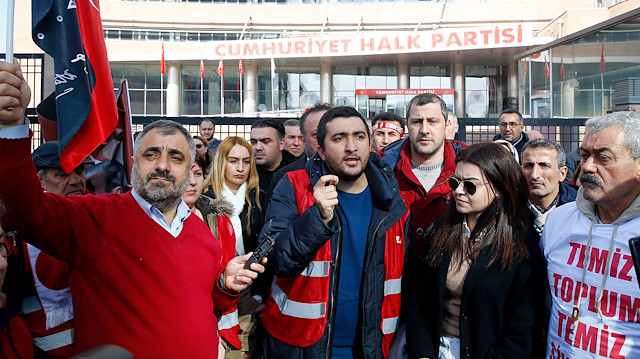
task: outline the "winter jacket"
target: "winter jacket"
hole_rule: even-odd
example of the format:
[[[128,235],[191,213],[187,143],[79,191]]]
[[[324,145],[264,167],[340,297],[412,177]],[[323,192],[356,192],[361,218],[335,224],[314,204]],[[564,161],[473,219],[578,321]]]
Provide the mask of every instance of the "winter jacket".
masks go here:
[[[412,215],[412,235],[416,245],[420,242],[426,228],[439,216],[443,213],[451,196],[451,189],[447,182],[447,178],[454,174],[456,166],[455,160],[456,154],[466,146],[458,142],[444,141],[444,162],[443,169],[434,186],[427,192],[413,173],[411,167],[411,142],[407,139],[393,143],[383,149],[382,153],[385,160],[393,169],[395,177],[398,183],[401,195]]]
[[[640,291],[628,242],[630,238],[640,235],[640,196],[611,224],[599,223],[595,204],[586,200],[580,187],[575,202],[567,204],[553,211],[547,219],[540,243],[547,266],[547,277],[551,293],[552,302],[551,317],[548,328],[547,357],[588,358],[602,357],[615,358],[640,358]]]
[[[470,267],[464,280],[459,317],[460,343],[460,358],[532,358],[543,326],[544,294],[544,268],[540,250],[534,238],[527,237],[528,259],[517,256],[511,267],[502,270],[499,261],[487,267],[491,256],[490,246],[484,248]],[[438,266],[434,268],[418,259],[408,275],[410,282],[407,298],[407,322],[406,327],[408,358],[438,358],[439,347],[444,313],[444,297],[446,288],[447,272],[451,259],[445,256]]]
[[[327,224],[322,220],[317,206],[311,205],[300,215],[295,193],[300,189],[294,188],[290,177],[291,173],[284,176],[275,188],[266,217],[267,221],[260,237],[269,234],[277,243],[270,259],[275,262],[277,276],[283,278],[296,277],[301,278],[302,273],[325,244],[329,244],[331,257],[329,272],[329,298],[326,304],[325,328],[321,338],[311,345],[302,347],[299,343],[310,340],[309,328],[303,326],[294,329],[299,332],[299,340],[295,341],[282,337],[275,317],[271,318],[266,309],[262,317],[264,325],[269,333],[266,345],[268,358],[319,358],[331,356],[332,328],[336,309],[333,305],[337,294],[340,264],[341,230],[340,219],[343,215],[337,206],[335,218]],[[370,186],[373,199],[373,205],[363,272],[363,278],[360,298],[362,323],[356,336],[365,358],[381,358],[385,356],[383,348],[383,332],[381,326],[383,300],[385,296],[385,246],[387,242],[386,235],[388,231],[398,231],[398,223],[405,224],[407,215],[407,210],[398,191],[397,184],[390,169],[378,155],[371,153],[365,172]],[[312,189],[322,175],[328,174],[327,168],[316,154],[307,164],[305,169],[309,177],[309,187],[305,190],[313,197]],[[402,253],[406,251],[409,241],[405,234],[394,232],[399,244],[404,245]],[[268,301],[273,302],[273,286]]]

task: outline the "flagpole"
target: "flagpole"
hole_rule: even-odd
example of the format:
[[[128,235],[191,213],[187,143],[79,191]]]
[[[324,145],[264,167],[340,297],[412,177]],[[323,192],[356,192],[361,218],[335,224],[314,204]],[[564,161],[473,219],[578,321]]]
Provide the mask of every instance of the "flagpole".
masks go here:
[[[220,77],[220,86],[221,104],[221,114],[224,114],[224,75],[223,75],[221,76]]]
[[[241,75],[240,80],[240,113],[243,114],[243,78]]]
[[[164,115],[164,89],[163,82],[164,74],[161,73],[161,94],[160,92],[161,98],[161,117],[165,116]]]
[[[15,5],[14,0],[8,0],[7,6],[6,39],[6,48],[5,61],[9,63],[13,64],[14,60],[14,51],[13,53],[14,48],[13,44],[14,38],[14,21]]]
[[[271,58],[271,74],[272,86],[271,90],[272,104],[272,111],[275,111],[275,92],[277,88],[275,85],[275,65],[274,60],[275,59]]]
[[[201,116],[203,116],[203,110],[204,106],[203,97],[203,83],[204,79],[205,78],[201,77],[201,83],[200,85],[201,89],[200,93],[201,91]]]

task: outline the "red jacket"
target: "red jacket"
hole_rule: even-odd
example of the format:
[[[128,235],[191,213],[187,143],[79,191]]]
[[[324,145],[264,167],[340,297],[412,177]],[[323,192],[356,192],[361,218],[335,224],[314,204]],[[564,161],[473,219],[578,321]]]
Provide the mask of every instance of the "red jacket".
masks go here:
[[[415,245],[419,245],[425,229],[439,216],[444,213],[447,204],[451,196],[451,189],[447,182],[447,178],[454,174],[456,166],[455,160],[457,152],[467,146],[459,143],[454,144],[446,139],[444,143],[444,162],[443,169],[434,186],[427,192],[420,183],[412,171],[410,158],[411,142],[407,139],[401,142],[386,147],[382,153],[387,163],[391,165],[394,170],[395,177],[399,185],[400,193],[412,215],[412,232]]]

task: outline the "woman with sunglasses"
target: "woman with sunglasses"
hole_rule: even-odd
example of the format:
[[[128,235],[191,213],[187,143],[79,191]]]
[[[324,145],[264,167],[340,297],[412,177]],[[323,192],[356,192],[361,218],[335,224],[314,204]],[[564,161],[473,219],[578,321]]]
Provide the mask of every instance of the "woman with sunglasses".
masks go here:
[[[21,317],[18,316],[18,309],[6,309],[6,296],[0,291],[0,358],[33,358],[34,354],[33,343],[29,332]],[[7,258],[11,255],[15,248],[15,232],[5,232],[1,225],[3,219],[6,213],[4,202],[0,199],[0,289],[2,288],[7,271],[8,265]]]
[[[534,239],[526,237],[528,186],[517,162],[500,144],[484,143],[470,146],[457,154],[455,174],[447,180],[452,190],[452,198],[444,214],[429,227],[423,238],[422,247],[410,272],[410,288],[407,298],[407,346],[409,358],[530,358],[540,337],[545,298],[544,271],[540,250]]]
[[[258,200],[259,190],[258,174],[251,145],[243,138],[235,136],[229,136],[223,140],[217,148],[211,168],[204,184],[205,194],[213,198],[224,199],[232,204],[232,213],[230,217],[235,234],[235,253],[243,255],[255,250],[262,223],[260,201]],[[258,349],[255,336],[256,322],[252,292],[256,295],[255,289],[256,281],[252,287],[246,289],[242,294],[238,308],[238,313],[240,324],[240,337],[242,344],[241,352],[244,357],[250,357],[252,352]],[[227,347],[227,358],[236,358],[240,351]]]

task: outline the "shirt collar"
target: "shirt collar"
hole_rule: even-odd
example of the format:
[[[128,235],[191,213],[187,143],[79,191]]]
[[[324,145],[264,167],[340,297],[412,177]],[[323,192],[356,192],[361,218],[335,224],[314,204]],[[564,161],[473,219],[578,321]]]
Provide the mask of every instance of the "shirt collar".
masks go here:
[[[191,211],[183,200],[180,200],[173,223],[169,224],[162,213],[155,207],[139,195],[136,190],[132,189],[131,192],[133,197],[145,213],[157,223],[173,235],[177,237],[181,231],[183,222],[188,218],[191,213]]]

